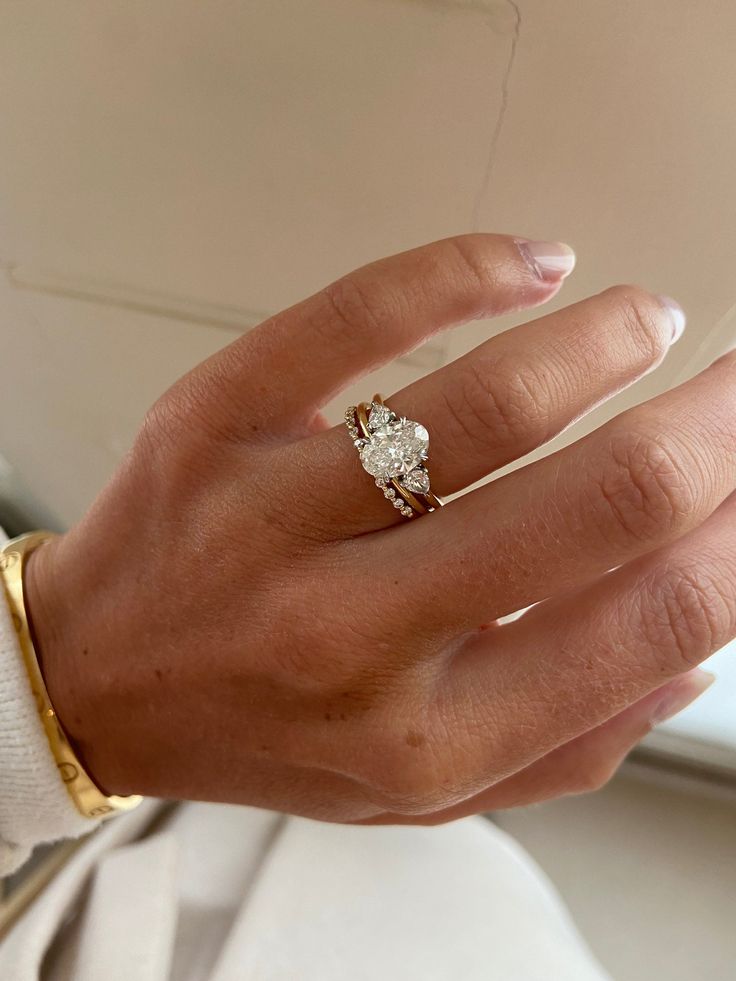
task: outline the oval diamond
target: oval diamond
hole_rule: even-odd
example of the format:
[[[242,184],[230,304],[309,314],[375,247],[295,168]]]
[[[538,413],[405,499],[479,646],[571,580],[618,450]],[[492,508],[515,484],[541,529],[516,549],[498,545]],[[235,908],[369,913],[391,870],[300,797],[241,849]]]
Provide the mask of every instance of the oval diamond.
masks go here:
[[[385,480],[408,473],[417,467],[427,456],[429,436],[425,427],[419,423],[406,419],[399,419],[382,426],[372,433],[370,441],[360,449],[360,459],[365,470],[374,477],[379,477]]]

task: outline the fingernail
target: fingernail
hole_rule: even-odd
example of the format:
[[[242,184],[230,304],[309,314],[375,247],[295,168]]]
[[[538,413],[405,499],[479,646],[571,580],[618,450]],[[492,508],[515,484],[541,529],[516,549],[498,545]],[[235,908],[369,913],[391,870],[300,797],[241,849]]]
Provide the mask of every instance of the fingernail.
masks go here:
[[[659,299],[670,315],[672,326],[672,337],[671,344],[673,344],[681,337],[686,325],[686,316],[681,306],[675,300],[668,296],[660,294]]]
[[[716,679],[714,675],[698,668],[682,676],[668,686],[661,700],[653,709],[650,719],[652,726],[656,726],[681,712],[709,689]]]
[[[546,281],[558,281],[564,279],[573,271],[576,261],[574,250],[564,243],[520,240],[517,245],[522,255],[537,276]]]

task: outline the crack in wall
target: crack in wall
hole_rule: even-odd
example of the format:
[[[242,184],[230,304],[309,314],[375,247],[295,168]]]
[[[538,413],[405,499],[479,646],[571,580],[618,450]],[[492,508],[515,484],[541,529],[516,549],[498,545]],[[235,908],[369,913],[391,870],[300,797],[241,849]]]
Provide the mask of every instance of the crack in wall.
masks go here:
[[[228,306],[190,297],[168,295],[127,284],[94,282],[87,279],[80,279],[61,274],[0,262],[0,272],[4,272],[11,287],[36,293],[57,296],[66,299],[97,303],[108,307],[128,310],[138,313],[242,333],[250,329],[272,315],[268,312]]]
[[[499,2],[508,4],[508,0],[412,0],[420,5],[431,8],[438,8],[444,10],[454,10],[463,9],[480,12],[487,15],[492,13],[498,8]]]
[[[478,231],[480,226],[482,206],[487,193],[490,186],[504,124],[508,110],[510,82],[515,62],[521,34],[522,20],[520,8],[515,0],[506,0],[507,5],[512,9],[515,19],[515,23],[511,38],[508,60],[501,82],[500,92],[501,100],[499,108],[490,138],[486,164],[474,202],[472,216],[472,231]]]

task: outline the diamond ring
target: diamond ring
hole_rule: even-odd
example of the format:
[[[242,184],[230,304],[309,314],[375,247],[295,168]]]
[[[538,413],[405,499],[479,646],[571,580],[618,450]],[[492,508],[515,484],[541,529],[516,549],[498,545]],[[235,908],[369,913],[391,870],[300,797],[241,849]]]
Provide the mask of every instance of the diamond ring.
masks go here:
[[[346,426],[360,457],[363,468],[372,476],[384,495],[403,516],[409,518],[427,513],[441,507],[443,503],[431,490],[429,474],[425,465],[428,454],[429,434],[422,424],[396,415],[383,401],[380,395],[375,395],[372,402],[349,407],[345,414]]]

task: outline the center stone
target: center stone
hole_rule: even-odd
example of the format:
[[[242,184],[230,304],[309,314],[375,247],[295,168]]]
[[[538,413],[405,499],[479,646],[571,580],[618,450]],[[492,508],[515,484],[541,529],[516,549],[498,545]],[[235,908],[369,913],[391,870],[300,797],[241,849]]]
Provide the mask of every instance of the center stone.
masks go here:
[[[365,470],[374,477],[384,480],[408,473],[426,459],[427,455],[429,436],[425,426],[411,420],[399,419],[380,427],[372,433],[370,441],[361,448],[360,453],[361,462]]]

